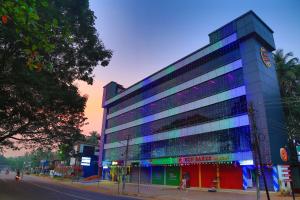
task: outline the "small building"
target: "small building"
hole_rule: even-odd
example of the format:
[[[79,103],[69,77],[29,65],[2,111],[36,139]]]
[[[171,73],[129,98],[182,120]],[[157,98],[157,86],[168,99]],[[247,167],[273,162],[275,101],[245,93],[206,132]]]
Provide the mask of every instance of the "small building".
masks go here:
[[[287,144],[287,134],[281,127],[285,124],[278,82],[272,52],[275,48],[272,29],[257,16],[254,12],[250,11],[209,34],[209,44],[173,63],[126,89],[114,81],[104,86],[103,105],[104,109],[99,159],[99,165],[103,167],[103,179],[114,179],[119,168],[127,160],[126,164],[129,168],[129,176],[128,181],[134,182],[138,181],[138,171],[141,170],[141,183],[168,185],[179,185],[181,177],[187,177],[190,187],[212,187],[215,183],[219,188],[234,189],[247,189],[255,186],[256,179],[254,171],[257,158],[252,146],[253,131],[248,109],[253,105],[263,164],[267,179],[269,190],[278,190],[278,178],[273,176],[278,166],[283,164],[279,154],[279,149]],[[275,101],[277,106],[271,106]]]
[[[99,168],[98,167],[99,147],[99,146],[92,144],[81,142],[79,142],[74,145],[74,157],[71,158],[70,163],[71,166],[81,166],[82,168],[82,176],[85,178],[96,175],[98,175]]]

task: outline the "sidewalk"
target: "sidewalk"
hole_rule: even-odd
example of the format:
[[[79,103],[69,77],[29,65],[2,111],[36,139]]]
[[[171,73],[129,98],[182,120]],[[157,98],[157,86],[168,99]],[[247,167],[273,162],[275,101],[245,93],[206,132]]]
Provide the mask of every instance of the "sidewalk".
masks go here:
[[[126,195],[142,199],[167,200],[225,200],[256,200],[256,191],[228,190],[219,190],[215,193],[207,192],[207,189],[203,188],[190,188],[185,191],[180,191],[174,186],[148,185],[140,184],[140,191],[138,194],[138,188],[137,184],[127,183],[126,184],[124,195]],[[114,182],[107,181],[95,182],[72,182],[69,180],[54,180],[50,178],[46,178],[46,179],[74,187],[84,189],[91,191],[109,194],[114,195],[121,195],[122,191],[122,184],[119,185],[119,194],[118,191],[118,184]],[[293,198],[290,196],[286,197],[282,196],[278,193],[271,192],[270,194],[272,200],[290,200]],[[267,199],[264,191],[261,191],[261,200],[265,200]],[[295,199],[300,200],[299,194]]]

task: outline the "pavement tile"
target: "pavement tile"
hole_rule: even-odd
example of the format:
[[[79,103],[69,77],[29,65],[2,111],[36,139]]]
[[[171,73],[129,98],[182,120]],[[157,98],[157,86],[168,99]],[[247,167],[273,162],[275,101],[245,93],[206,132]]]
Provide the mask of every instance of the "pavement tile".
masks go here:
[[[177,189],[177,187],[172,186],[150,185],[140,184],[140,191],[138,194],[138,188],[137,184],[126,183],[125,191],[124,195],[132,196],[138,198],[144,199],[163,200],[222,200],[252,200],[256,199],[256,191],[227,190],[219,190],[218,192],[212,193],[207,191],[207,188],[190,188],[185,191],[181,191]],[[118,191],[118,184],[114,182],[106,181],[88,183],[90,182],[72,182],[69,180],[54,180],[47,177],[43,177],[43,179],[54,182],[58,184],[63,184],[91,191],[114,195],[121,195],[122,188],[122,184],[119,185],[119,194]],[[272,200],[290,200],[293,198],[290,196],[283,197],[278,193],[271,192],[270,194]],[[261,200],[265,200],[267,199],[264,191],[261,191]],[[299,195],[295,199],[300,200]]]

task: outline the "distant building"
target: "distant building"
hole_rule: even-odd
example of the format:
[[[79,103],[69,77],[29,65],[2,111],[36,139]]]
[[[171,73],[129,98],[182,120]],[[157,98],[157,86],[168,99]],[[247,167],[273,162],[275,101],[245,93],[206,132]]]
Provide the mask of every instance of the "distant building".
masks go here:
[[[76,165],[77,166],[81,166],[82,168],[83,174],[82,174],[85,178],[90,176],[97,175],[99,170],[98,167],[99,147],[95,145],[82,142],[79,142],[74,145],[74,158],[73,156],[70,160],[70,165],[72,166]]]
[[[287,141],[286,133],[282,127],[285,123],[282,109],[278,83],[272,53],[275,48],[273,32],[254,12],[250,11],[209,34],[210,43],[159,71],[126,89],[114,81],[104,87],[103,102],[104,113],[102,131],[102,142],[100,146],[99,165],[103,167],[103,178],[112,180],[115,175],[117,166],[124,164],[127,139],[129,138],[128,163],[130,167],[129,174],[129,181],[134,182],[138,181],[138,171],[137,164],[141,165],[141,183],[179,185],[181,177],[187,177],[189,185],[193,187],[210,187],[214,184],[220,188],[237,189],[246,189],[255,185],[255,157],[251,143],[252,134],[248,108],[253,103],[263,162],[266,173],[269,189],[277,190],[273,171],[282,163],[279,153],[279,149],[285,146]]]

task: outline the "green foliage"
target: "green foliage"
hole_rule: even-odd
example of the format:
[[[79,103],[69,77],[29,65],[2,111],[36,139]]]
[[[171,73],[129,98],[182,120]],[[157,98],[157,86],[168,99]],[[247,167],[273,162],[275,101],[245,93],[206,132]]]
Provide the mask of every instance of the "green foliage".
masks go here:
[[[7,161],[5,157],[0,154],[0,166],[1,167],[1,165],[6,165],[7,163]],[[0,169],[1,169],[1,168],[0,168]]]
[[[58,27],[54,20],[50,20],[46,22],[41,20],[40,15],[41,14],[37,12],[39,8],[46,9],[48,8],[48,1],[44,0],[0,0],[1,9],[0,10],[0,16],[4,16],[8,19],[6,23],[2,21],[1,25],[1,44],[5,44],[5,50],[6,58],[2,64],[2,67],[8,67],[9,63],[9,60],[14,53],[11,47],[17,47],[18,55],[23,57],[23,59],[27,61],[27,66],[31,69],[40,69],[42,66],[49,69],[51,67],[50,63],[45,61],[44,56],[39,55],[39,51],[40,52],[48,53],[54,50],[54,46],[51,41],[51,35],[55,34],[55,31]]]
[[[59,149],[57,153],[59,160],[60,160],[64,161],[69,159],[70,155],[69,154],[72,149],[72,146],[71,145],[63,144],[59,146]]]
[[[300,140],[300,131],[299,133],[300,127],[300,66],[298,58],[294,57],[291,52],[284,54],[283,50],[279,48],[274,54],[274,58],[276,65],[276,69],[279,82],[281,95],[282,99],[281,103],[282,103],[285,115],[286,122],[286,126],[284,125],[279,125],[283,129],[287,130],[289,142],[288,141],[289,148],[291,151],[290,158],[292,163],[297,163],[298,161],[297,154],[294,145],[292,141],[296,139]]]
[[[59,150],[58,148],[57,155],[58,159],[62,161],[66,161],[69,162],[73,149],[75,142],[84,140],[84,136],[85,135],[79,134],[74,137],[66,142],[66,143],[59,145]]]
[[[16,170],[18,169],[23,170],[26,168],[32,168],[39,167],[40,165],[41,160],[46,160],[50,161],[56,159],[56,156],[54,152],[44,149],[40,148],[36,150],[31,152],[32,153],[27,153],[23,156],[14,157],[10,157],[6,158],[6,162],[11,169]]]
[[[24,161],[24,157],[9,157],[11,158],[7,158],[7,162],[9,167],[14,170],[21,169],[23,169]]]
[[[95,17],[93,13],[89,8],[88,1],[74,0],[66,0],[62,1],[58,0],[0,0],[1,7],[0,12],[1,17],[7,17],[7,23],[1,22],[0,37],[1,67],[0,69],[6,71],[12,67],[12,62],[16,57],[26,63],[27,68],[39,70],[44,69],[52,71],[54,67],[59,71],[69,71],[70,67],[77,68],[77,77],[72,77],[71,82],[75,78],[81,79],[90,83],[92,82],[91,76],[93,67],[100,61],[102,66],[107,66],[111,57],[111,52],[105,49],[102,43],[98,38],[94,24]],[[69,62],[62,62],[67,58]]]
[[[290,52],[286,54],[285,55],[282,49],[278,49],[274,54],[274,58],[276,65],[276,69],[279,81],[280,86],[281,94],[284,97],[295,97],[299,96],[300,92],[300,87],[299,83],[300,77],[300,66],[298,58],[294,57],[293,58],[293,53]]]
[[[12,143],[11,140],[19,141],[20,144],[26,144],[28,148],[35,148],[41,146],[52,146],[53,148],[61,143],[65,143],[76,138],[80,135],[80,127],[84,125],[85,118],[84,113],[86,98],[79,95],[78,90],[75,86],[61,83],[48,72],[44,71],[38,74],[34,71],[29,71],[21,66],[19,68],[15,67],[13,77],[2,77],[3,85],[0,89],[1,93],[0,98],[0,127],[4,129],[0,129],[0,143],[4,146],[13,148],[15,143]]]
[[[48,149],[44,149],[40,148],[35,151],[33,151],[30,153],[28,153],[24,156],[27,163],[29,163],[30,166],[34,168],[35,167],[39,167],[40,165],[41,160],[46,160],[51,161],[56,159],[57,157],[55,153]]]
[[[88,134],[90,135],[85,137],[85,142],[89,144],[97,146],[99,144],[100,136],[98,132],[97,131],[93,131]]]
[[[298,58],[294,57],[291,52],[284,54],[283,50],[279,48],[274,54],[274,58],[276,65],[276,69],[279,82],[282,99],[283,106],[286,118],[287,124],[287,129],[288,133],[291,138],[299,137],[300,123],[300,66]]]
[[[89,1],[75,0],[0,0],[1,9],[0,15],[8,15],[7,23],[0,22],[0,141],[0,149],[9,148],[16,149],[22,145],[29,148],[50,147],[55,148],[63,144],[71,145],[75,140],[80,138],[80,129],[85,123],[84,111],[87,98],[79,94],[77,87],[73,85],[73,81],[80,80],[93,84],[93,70],[99,63],[105,67],[110,60],[112,53],[106,49],[100,39],[94,26],[95,16],[89,8]],[[35,69],[29,71],[28,66]]]

